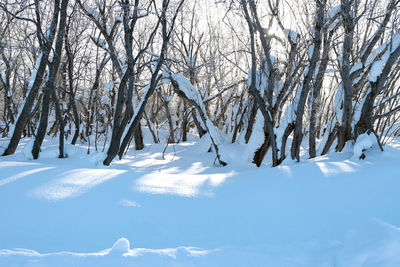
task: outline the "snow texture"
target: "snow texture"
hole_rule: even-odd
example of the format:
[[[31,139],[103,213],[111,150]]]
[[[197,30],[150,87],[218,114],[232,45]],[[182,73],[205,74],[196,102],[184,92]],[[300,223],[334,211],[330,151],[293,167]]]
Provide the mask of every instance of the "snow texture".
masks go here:
[[[382,60],[377,60],[379,61],[375,61],[372,66],[370,71],[369,80],[371,82],[377,82],[378,78],[381,74],[384,66],[384,61]]]
[[[341,5],[337,5],[339,6],[336,6],[332,8],[328,11],[328,18],[331,19],[335,18],[341,11],[342,10],[342,6]]]
[[[314,52],[314,47],[315,49],[314,45],[310,45],[308,49],[308,52],[309,60],[311,60]]]
[[[130,241],[125,238],[121,238],[117,240],[112,247],[111,250],[112,253],[116,253],[121,254],[129,252],[130,248]]]
[[[376,138],[373,134],[364,133],[359,136],[358,137],[355,144],[354,143],[353,152],[353,158],[355,159],[360,158],[360,157],[363,153],[365,151],[369,149],[375,144],[377,143]]]
[[[341,110],[343,98],[344,96],[344,92],[343,87],[344,86],[340,85],[336,93],[335,98],[335,106],[334,104],[336,116],[337,117],[337,121],[340,122],[342,121],[342,110]]]
[[[371,91],[371,89],[370,87],[364,96],[361,102],[357,105],[356,106],[354,114],[353,124],[354,124],[359,121],[362,112],[362,108],[367,98]],[[355,106],[354,104],[353,106]]]
[[[28,83],[28,88],[27,92],[29,93],[30,89],[31,90],[36,79],[37,74],[43,55],[42,51],[36,61],[35,65],[33,69],[30,77]]]
[[[24,155],[22,146],[29,147],[30,139],[24,139],[14,155],[2,158],[0,162],[0,214],[4,214],[0,221],[0,267],[47,267],[164,266],[305,266],[309,267],[330,266],[400,266],[400,216],[398,210],[400,181],[397,174],[400,157],[400,141],[394,140],[381,152],[376,147],[374,135],[361,135],[352,150],[304,160],[300,164],[288,161],[275,168],[263,164],[259,169],[245,159],[247,145],[235,143],[223,146],[233,162],[223,168],[213,165],[215,155],[206,152],[210,142],[189,134],[188,142],[170,145],[161,157],[166,144],[149,144],[141,151],[130,150],[123,159],[108,167],[96,164],[96,159],[105,157],[102,152],[87,154],[87,147],[66,145],[69,158],[57,159],[58,139],[45,139],[39,160],[28,160]],[[152,140],[148,129],[144,128],[145,144]],[[366,159],[360,161],[357,156],[365,149]],[[0,147],[7,143],[8,139],[0,139]],[[262,125],[262,120],[257,120],[256,124]],[[167,131],[159,134],[167,136]]]

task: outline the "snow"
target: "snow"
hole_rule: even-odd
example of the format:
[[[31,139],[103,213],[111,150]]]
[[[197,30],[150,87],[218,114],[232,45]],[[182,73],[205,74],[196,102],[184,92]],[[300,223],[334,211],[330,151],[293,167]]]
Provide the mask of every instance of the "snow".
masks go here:
[[[311,60],[314,52],[314,47],[315,49],[314,45],[310,45],[308,48],[308,54],[309,60]]]
[[[197,58],[193,57],[188,56],[187,58],[186,56],[186,63],[190,68],[194,68],[193,67],[196,61],[196,59]]]
[[[262,70],[257,69],[255,73],[256,75],[255,87],[259,92],[261,97],[264,97],[264,92],[268,85],[268,76],[269,76],[267,64],[264,65],[266,65],[264,69]],[[249,87],[251,86],[252,78],[252,69],[249,69],[247,79],[247,86]]]
[[[140,18],[148,16],[150,14],[148,10],[144,9],[140,9],[138,13],[138,18]]]
[[[350,75],[351,74],[362,69],[363,66],[361,62],[358,62],[354,65],[353,65],[350,71]]]
[[[195,88],[188,79],[181,74],[171,74],[171,78],[178,84],[180,90],[185,94],[187,98],[195,102],[201,110],[205,117],[206,128],[209,134],[209,136],[214,144],[219,145],[224,143],[224,138],[220,131],[216,128],[208,117],[207,112],[202,99],[200,95]],[[201,118],[199,121],[205,122]]]
[[[354,111],[354,115],[353,124],[354,124],[359,121],[362,111],[362,109],[366,100],[368,96],[371,92],[371,88],[369,88],[362,99],[361,102],[356,105],[353,102]]]
[[[140,207],[140,203],[139,205],[137,202],[125,199],[124,199],[120,201],[119,204],[126,207]]]
[[[27,92],[29,92],[31,90],[36,79],[37,73],[38,70],[43,56],[43,53],[41,52],[36,61],[36,63],[33,69],[30,77],[28,83],[28,88]]]
[[[400,44],[400,32],[396,32],[391,39],[391,40],[384,43],[377,48],[372,51],[367,60],[366,63],[367,66],[371,64],[375,65],[376,62],[377,64],[375,67],[376,69],[373,72],[371,69],[371,73],[374,72],[373,76],[372,74],[372,79],[377,78],[380,74],[391,53],[392,53],[397,49]],[[382,56],[381,60],[376,60],[379,54],[384,53],[382,52],[386,49],[387,49],[385,53]],[[374,68],[374,67],[373,65],[372,68]],[[371,75],[370,78],[371,80]]]
[[[344,96],[344,92],[343,87],[344,86],[340,85],[336,93],[335,98],[335,103],[334,108],[335,106],[335,112],[337,119],[338,122],[341,122],[342,120],[342,110],[341,112],[342,103]]]
[[[391,40],[390,46],[391,48],[390,50],[392,54],[400,45],[400,32],[396,32],[396,34],[394,34]]]
[[[371,68],[369,76],[369,81],[372,82],[377,82],[379,76],[381,75],[384,65],[385,62],[383,60],[379,60],[374,62]]]
[[[400,266],[400,228],[398,163],[400,159],[400,142],[395,140],[380,153],[371,134],[360,136],[352,150],[304,160],[299,163],[288,161],[273,169],[267,162],[258,168],[248,161],[245,144],[224,144],[224,149],[229,152],[231,163],[224,167],[214,166],[214,153],[208,153],[209,141],[189,135],[189,142],[169,145],[163,159],[162,152],[166,144],[150,144],[151,138],[148,129],[144,128],[146,148],[141,151],[129,150],[124,158],[107,167],[96,162],[105,156],[101,151],[87,155],[87,147],[66,145],[69,158],[57,159],[57,139],[45,139],[40,160],[27,160],[21,146],[14,155],[0,158],[0,240],[0,266],[50,267],[91,266],[282,266]],[[364,160],[353,157],[366,148]],[[0,139],[1,148],[7,143],[8,139]],[[23,139],[22,144],[28,147],[30,139]]]
[[[84,8],[86,11],[87,12],[97,21],[99,21],[99,14],[96,10],[91,7],[87,5],[85,5]]]
[[[328,18],[330,19],[334,19],[341,11],[342,7],[343,6],[340,5],[336,6],[332,8],[328,11]]]
[[[117,240],[112,247],[111,250],[112,253],[117,253],[121,254],[129,252],[130,248],[130,241],[125,238],[121,238]]]
[[[33,147],[34,143],[34,140],[33,139],[29,141],[24,147],[22,151],[22,153],[25,157],[26,159],[31,160],[33,159],[32,152]]]
[[[372,134],[365,133],[360,135],[359,135],[353,148],[353,158],[355,159],[360,158],[364,151],[371,148],[375,143],[376,146],[377,142],[376,137]]]
[[[19,118],[22,112],[22,110],[25,105],[27,97],[29,94],[31,90],[36,79],[37,73],[38,70],[42,59],[43,53],[41,52],[38,57],[35,64],[28,82],[28,88],[26,94],[26,98],[25,96],[23,102],[19,108],[18,115],[17,114],[16,118]],[[12,137],[15,129],[15,125],[13,123],[9,128],[8,136]]]
[[[110,98],[108,96],[104,95],[101,97],[100,103],[101,101],[101,104],[106,104],[110,102]],[[100,110],[101,113],[103,110]]]
[[[250,162],[252,161],[254,157],[254,153],[259,149],[264,142],[265,137],[264,128],[264,117],[259,109],[257,112],[256,120],[253,126],[253,132],[250,138],[247,146],[245,152],[246,156],[246,160]]]
[[[391,53],[393,53],[400,45],[400,32],[397,32],[392,38],[390,41],[383,45],[388,46],[390,46],[389,47],[383,55],[382,54],[381,60],[377,60],[373,63],[370,71],[369,80],[371,82],[377,82],[377,81],[390,57]],[[380,47],[375,53],[370,53],[375,56],[377,55],[374,55],[383,49],[384,48]],[[368,59],[371,60],[373,59]]]
[[[386,49],[387,45],[387,43],[384,43],[377,48],[372,51],[368,57],[365,64],[367,66],[371,65],[377,57],[380,54]]]
[[[104,86],[103,90],[104,92],[108,92],[113,89],[114,85],[114,83],[115,82],[111,81],[109,82]]]

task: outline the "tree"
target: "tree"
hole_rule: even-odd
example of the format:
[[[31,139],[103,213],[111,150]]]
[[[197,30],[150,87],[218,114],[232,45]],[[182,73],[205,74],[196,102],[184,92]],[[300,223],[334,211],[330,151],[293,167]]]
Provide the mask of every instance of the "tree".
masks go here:
[[[20,110],[16,121],[14,127],[13,131],[10,131],[11,135],[10,141],[3,155],[10,155],[14,153],[19,143],[23,131],[29,118],[31,110],[45,74],[47,62],[49,57],[55,36],[60,9],[60,0],[55,0],[53,6],[53,16],[50,25],[44,34],[42,30],[42,22],[40,8],[40,4],[38,0],[34,1],[36,19],[26,18],[22,18],[20,19],[28,20],[36,26],[36,34],[40,47],[40,55],[37,60],[29,81],[28,90],[23,106]],[[0,7],[6,12],[9,13],[5,5],[1,3]],[[14,15],[11,12],[10,15]]]

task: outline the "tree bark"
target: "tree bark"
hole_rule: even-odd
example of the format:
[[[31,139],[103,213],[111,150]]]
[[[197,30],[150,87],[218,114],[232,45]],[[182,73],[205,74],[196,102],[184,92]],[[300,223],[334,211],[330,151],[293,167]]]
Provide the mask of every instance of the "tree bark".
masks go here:
[[[291,158],[300,161],[300,148],[303,138],[303,118],[306,101],[307,97],[309,93],[311,82],[313,78],[316,66],[317,63],[320,57],[321,37],[321,30],[323,26],[324,16],[324,10],[326,4],[324,0],[318,0],[316,2],[318,10],[315,24],[313,40],[313,50],[308,69],[305,76],[304,80],[302,84],[300,98],[297,104],[295,125],[293,139],[291,149]]]
[[[351,52],[353,48],[353,40],[354,24],[354,20],[350,13],[351,9],[351,0],[343,0],[342,7],[342,16],[344,23],[344,28],[345,32],[344,35],[343,50],[342,61],[340,69],[340,72],[342,80],[342,84],[344,93],[342,123],[338,131],[338,141],[337,150],[341,152],[344,147],[346,142],[352,138],[352,129],[351,125],[352,121],[352,111],[353,113],[352,102],[353,93],[352,86],[352,81],[350,78],[350,69],[351,71],[350,60]]]
[[[30,79],[30,83],[28,89],[27,96],[25,97],[25,101],[18,117],[14,126],[14,130],[8,146],[3,154],[3,156],[14,154],[21,138],[21,136],[26,126],[29,119],[30,113],[42,82],[44,77],[49,54],[51,50],[57,26],[60,8],[60,0],[55,0],[54,3],[53,14],[48,36],[41,36],[41,30],[39,10],[39,2],[36,0],[35,2],[37,19],[36,23],[37,29],[37,33],[38,37],[41,42],[41,53],[36,63],[35,68],[32,73]]]
[[[44,94],[41,113],[40,121],[35,138],[32,150],[32,155],[34,159],[37,159],[39,156],[40,149],[47,130],[48,123],[48,119],[50,103],[50,95],[55,89],[55,83],[56,77],[60,64],[63,44],[63,40],[65,32],[68,0],[62,0],[60,12],[60,19],[53,58],[52,62],[49,62],[48,64],[50,72],[44,90]],[[60,156],[64,154],[62,149],[60,149]]]

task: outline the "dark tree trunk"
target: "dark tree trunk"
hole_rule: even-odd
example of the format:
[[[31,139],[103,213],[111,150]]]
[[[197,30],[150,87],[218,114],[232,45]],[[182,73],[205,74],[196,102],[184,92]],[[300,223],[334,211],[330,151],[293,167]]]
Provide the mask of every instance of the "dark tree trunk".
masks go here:
[[[289,123],[286,128],[282,137],[281,146],[280,154],[279,163],[283,162],[283,161],[286,157],[286,146],[287,140],[290,135],[294,129],[295,127],[295,123],[293,122],[291,123]]]
[[[251,73],[252,73],[251,78],[250,93],[254,98],[264,118],[264,123],[265,139],[269,138],[269,142],[272,149],[272,166],[278,166],[278,153],[276,141],[274,132],[273,127],[273,123],[271,115],[267,107],[267,104],[264,99],[260,94],[256,86],[256,59],[255,36],[255,27],[257,28],[260,34],[261,42],[263,46],[266,60],[269,69],[268,86],[267,93],[272,95],[274,83],[274,68],[272,64],[269,52],[269,47],[268,43],[265,38],[263,30],[258,19],[258,18],[254,2],[253,1],[249,1],[252,13],[256,23],[253,23],[251,19],[248,11],[247,4],[245,0],[241,0],[241,4],[243,8],[250,33],[252,66]],[[262,149],[257,151],[257,159],[254,159],[254,162],[258,162],[259,159],[263,159],[267,151],[265,148],[270,147],[265,145]],[[267,99],[268,103],[271,104],[269,100]],[[265,144],[268,142],[263,142]],[[262,152],[264,155],[261,155]]]
[[[254,153],[253,162],[258,167],[260,167],[265,156],[269,149],[270,145],[270,138],[267,131],[264,131],[264,141],[260,148]]]
[[[190,113],[186,110],[188,110],[187,103],[183,100],[182,100],[184,108],[183,107],[182,118],[182,141],[185,142],[187,141],[188,123],[189,123],[188,117],[189,117],[188,113]],[[199,134],[200,136],[200,133]],[[200,137],[201,139],[201,136]]]
[[[326,30],[324,33],[324,43],[322,55],[320,64],[316,78],[316,80],[313,86],[313,99],[310,119],[309,132],[309,154],[310,158],[316,157],[316,147],[317,125],[317,119],[320,112],[321,102],[321,90],[326,69],[328,65],[329,59],[329,50],[331,42],[332,34],[327,35]]]
[[[306,101],[311,85],[317,63],[320,57],[321,37],[321,30],[323,26],[325,5],[325,1],[316,1],[318,11],[315,24],[313,46],[314,44],[313,52],[311,57],[309,66],[302,84],[300,98],[297,104],[296,117],[293,139],[291,149],[291,158],[300,161],[300,148],[303,138],[303,118]]]
[[[381,73],[376,82],[370,82],[371,89],[370,93],[366,97],[366,98],[362,107],[360,118],[355,127],[354,134],[354,139],[356,139],[359,135],[364,133],[368,131],[374,132],[373,125],[373,120],[374,102],[377,96],[384,90],[386,82],[392,68],[395,64],[400,56],[400,45],[391,52],[389,57],[385,64],[385,65]],[[390,46],[388,49],[392,49]]]
[[[41,146],[47,130],[50,101],[50,95],[55,89],[55,82],[57,73],[60,65],[64,34],[65,33],[66,19],[68,0],[63,0],[61,4],[60,17],[60,21],[56,41],[53,59],[52,63],[48,62],[50,73],[44,89],[44,96],[43,98],[41,116],[39,126],[35,138],[32,150],[32,155],[34,159],[38,158]],[[64,157],[63,149],[60,145],[60,157]],[[64,132],[64,126],[62,130]]]
[[[337,150],[341,152],[344,147],[346,142],[352,138],[352,130],[351,126],[352,120],[352,100],[353,94],[352,81],[350,77],[350,69],[351,71],[350,60],[351,52],[353,48],[353,43],[354,21],[350,14],[351,8],[350,0],[346,0],[342,5],[342,18],[343,16],[345,34],[344,35],[343,48],[342,63],[340,68],[340,72],[342,80],[342,85],[344,93],[343,108],[342,124],[338,132],[338,141]]]
[[[329,133],[328,138],[323,149],[321,153],[321,155],[326,155],[329,151],[333,143],[338,135],[338,133],[336,133],[340,130],[338,128],[341,126],[336,125],[333,130]]]
[[[249,119],[248,120],[247,127],[245,135],[245,143],[247,144],[249,141],[253,131],[254,124],[255,124],[258,107],[256,102],[254,101],[252,101],[252,106]]]
[[[80,121],[78,112],[75,99],[75,93],[73,87],[73,61],[74,59],[67,39],[66,37],[65,42],[66,53],[68,64],[68,69],[67,67],[68,77],[68,82],[69,91],[68,95],[69,99],[69,105],[71,106],[73,114],[73,118],[75,126],[75,132],[71,142],[72,145],[75,145],[79,136],[80,128]]]
[[[198,132],[200,138],[206,134],[207,132],[202,126],[199,120],[198,121],[197,112],[195,109],[192,109],[192,116],[193,120]]]
[[[162,33],[163,39],[160,56],[158,58],[156,66],[152,74],[150,82],[149,87],[143,96],[141,103],[133,117],[132,121],[129,127],[128,131],[122,141],[121,145],[119,147],[119,142],[114,144],[114,146],[110,146],[106,159],[103,162],[104,165],[108,166],[115,157],[118,154],[121,159],[127,149],[129,144],[140,121],[141,116],[150,97],[153,93],[157,85],[160,78],[159,73],[164,62],[167,50],[168,44],[170,39],[177,15],[177,11],[182,7],[184,0],[180,1],[173,18],[171,24],[170,29],[167,33],[167,26],[166,13],[169,5],[169,1],[163,0],[162,7],[162,11],[158,22],[162,24]],[[153,33],[155,33],[157,29],[159,24],[158,23]],[[132,26],[129,28],[132,29]]]
[[[14,154],[21,138],[21,136],[28,122],[30,114],[32,108],[40,87],[42,83],[45,72],[48,59],[52,46],[55,34],[57,27],[57,23],[59,15],[60,7],[60,0],[54,0],[54,9],[48,38],[44,38],[40,35],[41,31],[41,26],[39,21],[36,21],[37,25],[37,31],[38,37],[43,43],[41,47],[41,54],[36,63],[35,68],[37,67],[37,69],[33,70],[30,83],[28,89],[27,95],[25,99],[25,103],[15,124],[11,139],[8,146],[2,156]],[[39,15],[39,3],[35,2],[37,13]]]
[[[244,98],[243,100],[244,90],[241,96],[238,111],[235,118],[235,122],[234,131],[232,137],[232,141],[230,142],[234,143],[236,142],[237,136],[242,127],[244,118],[245,115],[247,110],[247,106],[246,105],[243,109],[243,104]],[[238,118],[240,116],[239,120],[238,122]]]
[[[1,49],[0,48],[1,55],[6,68],[4,78],[6,79],[0,79],[0,84],[4,89],[4,119],[6,123],[6,126],[9,123],[14,124],[15,120],[11,105],[12,104],[11,87],[10,83],[11,73],[12,69],[9,61],[5,55],[3,50]],[[4,128],[4,134],[3,132],[4,137],[5,137],[8,131],[7,126],[5,130]]]
[[[216,158],[221,166],[225,166],[228,164],[222,160],[219,152],[219,148],[217,143],[216,136],[212,134],[215,131],[210,130],[210,127],[214,127],[209,120],[209,119],[206,113],[205,107],[203,102],[199,102],[202,96],[198,95],[197,96],[197,100],[199,101],[196,101],[190,96],[187,95],[186,90],[182,89],[177,81],[172,77],[170,77],[171,82],[174,88],[175,93],[179,96],[186,100],[189,104],[196,108],[196,109],[199,113],[199,117],[200,117],[206,129],[209,134],[211,142],[216,154]]]

